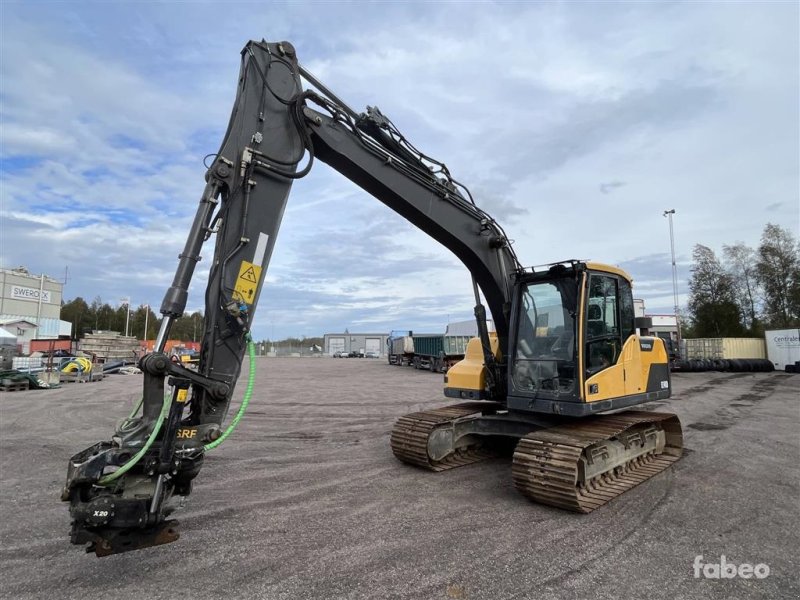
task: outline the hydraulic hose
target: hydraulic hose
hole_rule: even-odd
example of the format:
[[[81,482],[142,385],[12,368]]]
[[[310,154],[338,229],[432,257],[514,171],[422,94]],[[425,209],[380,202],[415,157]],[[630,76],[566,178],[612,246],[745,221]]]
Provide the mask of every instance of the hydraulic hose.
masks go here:
[[[165,394],[162,409],[157,419],[153,429],[143,446],[134,456],[117,470],[109,474],[102,477],[98,480],[98,485],[108,485],[120,477],[134,466],[142,457],[147,452],[157,436],[170,407],[171,401],[171,394]],[[138,412],[138,406],[133,410]],[[130,414],[135,414],[135,411]]]
[[[242,418],[251,399],[254,387],[256,366],[255,355],[255,346],[249,334],[246,336],[249,361],[249,371],[247,385],[242,402],[233,420],[219,438],[203,446],[206,452],[219,446],[236,428]],[[113,482],[135,466],[149,449],[156,438],[169,411],[171,400],[171,395],[165,394],[162,409],[152,431],[141,449],[127,462],[114,472],[104,476],[98,480],[98,485],[108,485]],[[141,405],[141,400],[129,415],[128,420],[132,418],[138,411]]]
[[[251,398],[254,387],[256,366],[255,355],[255,345],[249,333],[246,336],[249,364],[249,371],[247,385],[242,402],[237,413],[230,424],[220,437],[204,446],[204,450],[208,451],[213,449],[220,445],[234,430],[243,416]]]
[[[127,420],[131,420],[132,419],[137,415],[139,410],[142,406],[144,397],[142,396],[141,395],[136,404],[127,418]]]

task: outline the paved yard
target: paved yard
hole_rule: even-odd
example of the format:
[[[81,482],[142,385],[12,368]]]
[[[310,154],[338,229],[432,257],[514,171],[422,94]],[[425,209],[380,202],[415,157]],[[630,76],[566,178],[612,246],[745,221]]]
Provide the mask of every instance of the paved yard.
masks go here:
[[[98,383],[68,384],[59,389],[0,393],[0,534],[0,596],[7,598],[267,598],[271,599],[386,598],[494,599],[517,598],[800,598],[798,504],[800,481],[800,375],[694,373],[674,375],[674,398],[649,406],[678,413],[685,427],[686,455],[675,466],[590,515],[571,514],[529,502],[513,489],[509,459],[502,458],[437,474],[402,465],[390,454],[389,433],[395,418],[401,414],[443,404],[440,375],[387,365],[383,360],[260,359],[256,394],[238,431],[208,458],[185,508],[177,512],[182,538],[174,544],[99,559],[68,543],[68,506],[58,500],[70,455],[108,436],[140,392],[141,376],[114,375]],[[769,565],[769,576],[763,579],[695,579],[693,563],[699,554],[705,563],[730,562]]]

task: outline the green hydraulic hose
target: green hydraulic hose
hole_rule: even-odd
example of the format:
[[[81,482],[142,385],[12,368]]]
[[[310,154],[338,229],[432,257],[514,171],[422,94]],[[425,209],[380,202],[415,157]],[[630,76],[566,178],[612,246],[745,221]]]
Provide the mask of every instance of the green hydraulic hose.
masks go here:
[[[249,373],[247,385],[242,402],[236,415],[230,424],[219,438],[204,446],[205,451],[212,450],[221,444],[234,430],[243,416],[251,398],[254,387],[256,366],[255,357],[255,346],[249,333],[246,337],[249,360]],[[170,394],[165,394],[162,410],[149,437],[141,449],[127,462],[114,472],[99,478],[98,485],[108,485],[120,477],[134,466],[150,448],[159,432],[171,404],[171,398]],[[143,399],[141,399],[128,418],[129,421],[138,411]]]
[[[255,355],[255,346],[249,333],[246,336],[249,361],[249,372],[247,385],[242,402],[237,413],[230,424],[219,438],[205,445],[203,450],[208,451],[213,449],[220,445],[234,430],[243,416],[251,398],[254,387],[256,366]]]
[[[133,419],[138,412],[141,407],[143,403],[143,396],[141,396],[138,400],[135,406],[129,415],[126,420],[128,421]]]
[[[98,479],[98,485],[108,485],[120,477],[134,466],[149,449],[159,432],[163,422],[169,410],[171,402],[171,396],[165,393],[162,409],[157,419],[153,429],[142,448],[127,462],[115,471]],[[138,405],[134,411],[138,412]],[[130,413],[135,415],[135,412]]]

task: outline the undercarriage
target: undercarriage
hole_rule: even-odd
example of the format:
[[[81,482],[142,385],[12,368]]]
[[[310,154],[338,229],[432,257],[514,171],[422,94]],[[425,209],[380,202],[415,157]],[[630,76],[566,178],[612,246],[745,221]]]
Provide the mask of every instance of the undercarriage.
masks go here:
[[[547,417],[507,411],[497,402],[470,402],[410,414],[399,418],[391,432],[391,447],[396,457],[403,462],[434,471],[440,471],[477,462],[498,455],[503,447],[517,440],[513,454],[512,473],[514,484],[521,493],[536,502],[578,512],[588,513],[663,470],[681,457],[683,444],[680,422],[674,414],[643,411],[627,411],[589,418]]]

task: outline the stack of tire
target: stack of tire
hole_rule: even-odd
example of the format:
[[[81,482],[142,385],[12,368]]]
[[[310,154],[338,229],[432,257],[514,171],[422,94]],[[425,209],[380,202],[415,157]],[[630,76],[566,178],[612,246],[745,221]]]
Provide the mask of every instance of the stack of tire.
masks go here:
[[[793,364],[789,364],[785,365],[785,372],[790,373],[800,373],[800,361],[797,361]]]
[[[671,366],[671,371],[682,372],[704,372],[709,371],[732,372],[770,372],[774,370],[774,365],[770,360],[766,359],[692,359],[688,360],[678,360],[673,362]]]

